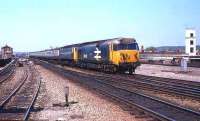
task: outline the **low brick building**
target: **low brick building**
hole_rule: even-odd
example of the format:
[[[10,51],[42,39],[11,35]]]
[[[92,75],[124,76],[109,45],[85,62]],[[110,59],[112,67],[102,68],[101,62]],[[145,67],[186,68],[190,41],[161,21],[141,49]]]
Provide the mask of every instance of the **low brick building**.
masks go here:
[[[5,46],[1,48],[1,58],[4,59],[8,59],[13,57],[13,48],[9,47],[11,46],[6,45]]]

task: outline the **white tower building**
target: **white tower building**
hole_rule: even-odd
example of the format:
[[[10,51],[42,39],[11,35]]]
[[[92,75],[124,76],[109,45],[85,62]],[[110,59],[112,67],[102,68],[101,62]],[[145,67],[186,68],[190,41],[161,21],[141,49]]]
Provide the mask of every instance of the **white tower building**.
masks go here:
[[[185,53],[190,56],[195,56],[196,54],[196,33],[194,29],[186,29],[185,38]]]

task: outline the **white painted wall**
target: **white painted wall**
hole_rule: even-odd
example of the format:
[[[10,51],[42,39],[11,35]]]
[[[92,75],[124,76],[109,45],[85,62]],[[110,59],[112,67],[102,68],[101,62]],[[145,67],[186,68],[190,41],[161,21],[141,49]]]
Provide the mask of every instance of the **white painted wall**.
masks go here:
[[[185,50],[186,54],[188,54],[190,56],[195,56],[196,54],[196,33],[194,29],[186,29],[185,36]],[[193,48],[193,52],[190,51],[190,48]],[[191,41],[193,41],[193,44],[191,44]],[[193,34],[193,37],[190,35]]]

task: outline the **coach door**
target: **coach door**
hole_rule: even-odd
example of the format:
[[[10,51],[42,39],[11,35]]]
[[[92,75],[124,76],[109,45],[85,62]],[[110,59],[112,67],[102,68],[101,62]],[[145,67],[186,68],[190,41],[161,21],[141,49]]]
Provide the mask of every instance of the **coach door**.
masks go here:
[[[78,49],[75,47],[72,48],[73,57],[74,61],[77,61],[78,57]]]

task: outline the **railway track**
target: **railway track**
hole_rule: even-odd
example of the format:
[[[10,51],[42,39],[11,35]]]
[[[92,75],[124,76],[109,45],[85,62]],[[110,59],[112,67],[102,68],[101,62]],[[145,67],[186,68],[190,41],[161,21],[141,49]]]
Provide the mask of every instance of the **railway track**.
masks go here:
[[[23,72],[25,72],[21,79],[22,79],[13,90],[9,90],[8,88],[8,92],[1,98],[0,103],[0,120],[27,120],[29,116],[31,110],[38,94],[41,82],[40,81],[36,72],[35,71],[34,67],[26,65],[26,70]]]
[[[167,92],[168,93],[176,95],[189,97],[200,100],[200,83],[198,82],[183,80],[174,79],[158,77],[142,75],[138,74],[130,75],[123,75],[125,74],[118,75],[114,74],[114,75],[102,73],[98,73],[98,74],[94,71],[95,74],[88,72],[85,71],[84,73],[86,74],[90,74],[91,76],[95,76],[94,75],[100,79],[102,79],[110,81],[114,81],[117,83],[121,83],[121,85],[128,85],[127,88],[134,89],[134,88],[141,89],[145,89],[153,91]]]
[[[3,83],[3,82],[11,77],[15,70],[15,66],[16,60],[11,61],[9,64],[8,64],[1,70],[0,71],[0,84]]]
[[[97,76],[83,73],[70,70],[66,70],[60,67],[44,62],[40,62],[43,66],[56,72],[72,80],[77,81],[82,84],[88,86],[104,95],[123,103],[127,105],[127,104],[137,108],[144,111],[145,112],[149,115],[154,117],[155,118],[160,120],[177,121],[196,121],[200,120],[200,113],[183,107],[179,106],[173,104],[153,97],[151,97],[140,92],[134,91],[132,91],[126,88],[122,88],[122,84],[116,84],[116,81],[108,80],[107,81],[107,77],[102,77],[101,79]],[[123,85],[128,87],[130,85]],[[118,80],[116,79],[119,83],[119,78]]]
[[[161,81],[165,83],[175,84],[179,85],[192,86],[195,88],[200,88],[200,83],[198,82],[191,81],[187,80],[174,79],[161,77],[150,76],[139,74],[135,74],[133,75],[128,75],[128,77],[140,79],[146,80],[150,80]]]
[[[130,82],[136,82],[142,85],[143,84],[145,85],[143,86],[148,86],[148,87],[153,89],[154,90],[158,90],[180,95],[185,96],[191,97],[196,99],[200,99],[200,83],[198,82],[196,82],[184,80],[173,79],[167,78],[158,77],[136,74],[133,76],[134,75],[130,76],[131,75],[125,76],[125,78],[129,78],[129,80],[133,80]]]
[[[106,74],[100,74],[102,75],[97,75],[95,76],[105,80],[112,81],[116,81],[114,82],[119,83],[122,85],[128,85],[127,87],[131,88],[146,89],[154,91],[168,92],[169,93],[181,96],[185,96],[197,99],[200,99],[200,83],[196,82],[188,81],[184,80],[180,80],[167,78],[156,77],[150,76],[141,75],[137,74],[133,75],[123,75],[117,76],[119,75],[113,76]]]
[[[115,84],[120,83],[122,86],[123,84],[125,88],[129,88],[130,90],[134,90],[135,88],[140,90],[144,90],[144,89],[158,92],[165,92],[171,94],[188,97],[199,100],[200,98],[200,83],[198,82],[183,80],[174,79],[158,77],[142,75],[138,74],[130,75],[125,75],[123,74],[119,75],[113,74],[115,75],[109,74],[101,73],[93,71],[93,73],[89,73],[92,71],[84,71],[85,75],[86,74],[88,74],[92,76],[98,77],[99,79],[103,79],[109,81],[114,81],[117,83]],[[79,71],[82,72],[83,72],[83,71]]]

